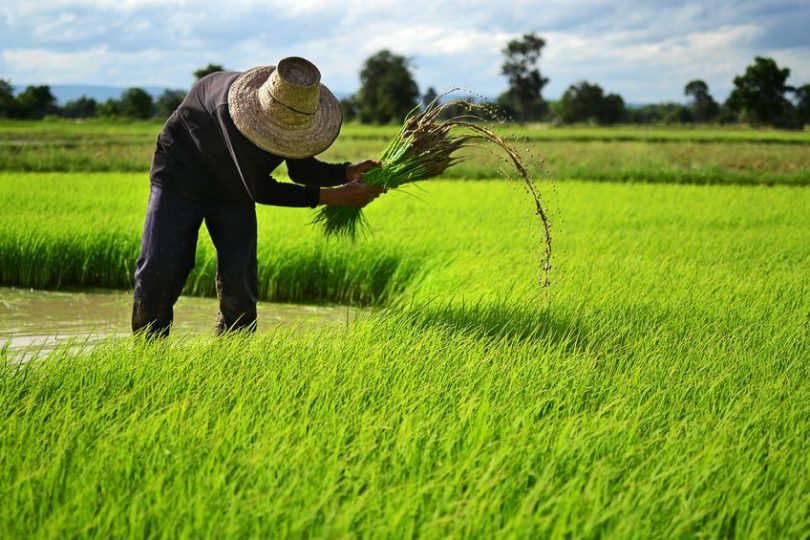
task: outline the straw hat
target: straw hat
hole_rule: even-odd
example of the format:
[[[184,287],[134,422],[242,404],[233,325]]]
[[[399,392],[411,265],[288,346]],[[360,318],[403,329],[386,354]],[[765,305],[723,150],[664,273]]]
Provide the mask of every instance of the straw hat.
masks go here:
[[[314,156],[329,147],[338,135],[342,121],[342,114],[339,102],[326,86],[320,84],[320,72],[311,62],[299,57],[288,57],[279,61],[278,66],[259,66],[244,72],[233,83],[229,90],[228,99],[229,112],[236,127],[246,138],[259,147],[269,152],[283,157],[298,158]]]

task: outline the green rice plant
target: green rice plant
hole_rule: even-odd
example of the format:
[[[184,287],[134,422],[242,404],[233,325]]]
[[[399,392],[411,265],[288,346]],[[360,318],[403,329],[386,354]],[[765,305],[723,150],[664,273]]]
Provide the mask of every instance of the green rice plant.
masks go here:
[[[151,344],[129,339],[110,340],[90,348],[63,348],[21,365],[12,348],[0,346],[0,495],[3,502],[0,538],[233,537],[803,538],[810,527],[810,363],[810,276],[810,191],[796,188],[567,182],[559,185],[560,220],[555,243],[558,276],[552,288],[538,291],[530,204],[514,182],[425,182],[431,205],[395,193],[367,209],[376,235],[358,246],[326,241],[303,210],[259,207],[259,271],[269,298],[287,289],[299,297],[330,299],[360,294],[376,278],[397,290],[371,302],[389,304],[367,318],[297,334],[259,321],[260,335],[253,337],[175,339]],[[5,174],[0,174],[0,256],[0,271],[14,280],[14,268],[51,278],[84,279],[83,286],[130,272],[149,187],[144,174]],[[212,250],[204,239],[198,264],[213,271]],[[395,277],[404,265],[417,273],[409,279]],[[201,275],[194,292],[203,291],[211,276]],[[97,272],[105,257],[110,273]]]
[[[443,105],[439,104],[437,99],[420,112],[418,107],[413,109],[407,116],[399,131],[379,155],[381,166],[364,173],[364,181],[368,184],[388,189],[396,189],[406,184],[424,180],[438,176],[459,159],[452,155],[474,138],[469,135],[451,135],[451,129],[460,126],[459,118],[438,122],[438,115],[449,102]],[[320,224],[326,236],[345,237],[355,241],[359,233],[369,230],[362,209],[343,206],[328,206],[319,210],[313,222]]]
[[[317,228],[306,226],[311,218],[307,211],[258,206],[260,299],[264,300],[380,304],[398,297],[512,296],[537,296],[538,256],[543,240],[533,222],[531,203],[518,184],[497,180],[461,182],[439,179],[423,184],[431,204],[395,191],[365,209],[375,226],[375,235],[356,245],[326,240]],[[797,270],[807,268],[807,237],[799,234],[808,227],[808,190],[785,187],[706,186],[573,182],[559,183],[554,205],[561,210],[556,237],[555,274],[560,287],[552,287],[547,293],[557,297],[568,282],[577,281],[578,292],[586,296],[614,293],[590,288],[594,281],[611,283],[648,272],[642,254],[655,261],[656,287],[717,287],[713,284],[662,280],[673,262],[699,260],[703,263],[683,270],[697,278],[719,271],[736,261],[738,252],[756,264],[737,271],[753,277],[783,262],[781,256],[761,258],[758,253],[774,253],[773,238],[779,235],[797,243],[790,248],[799,257],[790,259]],[[127,288],[131,283],[148,196],[148,179],[142,174],[76,173],[0,173],[0,285],[41,288],[90,287]],[[196,266],[187,284],[186,294],[214,295],[215,252],[203,227]],[[736,230],[753,217],[758,217],[745,237]],[[699,241],[703,231],[711,231],[711,240]],[[654,288],[643,292],[654,299]],[[585,249],[590,258],[580,258]]]
[[[553,126],[546,124],[524,124],[512,127],[518,136],[526,139],[546,141],[628,141],[709,143],[714,142],[748,142],[753,143],[810,145],[810,130],[799,131],[737,126],[708,126],[646,125],[588,126]],[[128,121],[101,119],[39,121],[0,119],[0,140],[21,138],[74,140],[89,136],[114,137],[136,137],[154,141],[162,126],[163,121]],[[341,131],[341,139],[387,141],[400,130],[397,126],[383,126],[345,123]]]
[[[0,173],[0,285],[42,289],[106,287],[125,289],[131,287],[149,193],[148,179],[142,174],[78,173]],[[425,253],[424,246],[413,246],[405,253],[396,245],[367,244],[356,249],[323,241],[315,230],[306,226],[306,212],[259,206],[260,238],[264,239],[258,246],[260,299],[286,302],[344,303],[356,305],[383,304],[397,295],[420,273]],[[185,294],[215,296],[216,253],[204,226],[200,232],[195,268],[186,283]]]
[[[667,288],[659,289],[650,312],[634,304],[632,285],[616,282],[618,306],[603,296],[579,306],[574,295],[546,309],[512,300],[465,305],[424,302],[402,305],[351,325],[298,335],[282,330],[254,338],[173,340],[152,344],[122,338],[79,351],[64,348],[22,366],[0,351],[0,408],[3,412],[0,479],[3,501],[2,537],[333,537],[618,538],[723,537],[802,538],[810,525],[806,442],[810,436],[810,388],[807,365],[808,344],[801,326],[803,313],[790,305],[801,284],[787,283],[783,294],[767,292],[751,311],[742,299],[728,298],[735,313],[709,296],[710,312],[695,310]],[[714,282],[729,285],[729,275]]]
[[[550,284],[551,256],[552,252],[551,225],[537,188],[518,152],[501,137],[482,123],[484,119],[473,112],[483,112],[493,115],[487,106],[464,100],[450,100],[441,103],[439,95],[421,111],[417,107],[408,114],[399,132],[379,156],[380,166],[365,173],[364,182],[387,189],[395,189],[407,184],[437,177],[462,159],[454,154],[460,149],[479,143],[489,143],[504,151],[507,157],[506,161],[516,171],[533,200],[535,212],[541,221],[544,241],[544,255],[542,261],[545,287]],[[314,222],[321,225],[325,236],[343,237],[355,241],[360,233],[369,229],[361,208],[334,206],[327,206],[318,211]],[[449,107],[459,105],[470,113],[441,120],[439,115]]]
[[[810,185],[810,132],[790,132],[733,128],[623,127],[606,128],[521,126],[506,124],[511,140],[520,140],[520,148],[524,155],[543,155],[545,163],[527,159],[527,170],[534,178],[542,178],[547,168],[557,180],[580,179],[615,182],[674,183],[763,185]],[[0,171],[69,172],[73,171],[148,172],[156,138],[161,126],[155,122],[116,123],[108,121],[36,121],[0,120]],[[368,126],[347,124],[338,139],[319,159],[332,162],[358,161],[379,153],[399,130],[397,126]],[[503,162],[500,155],[493,155],[490,149],[471,146],[458,151],[462,161],[443,172],[442,178],[474,180],[497,178]],[[284,178],[283,168],[273,175]]]

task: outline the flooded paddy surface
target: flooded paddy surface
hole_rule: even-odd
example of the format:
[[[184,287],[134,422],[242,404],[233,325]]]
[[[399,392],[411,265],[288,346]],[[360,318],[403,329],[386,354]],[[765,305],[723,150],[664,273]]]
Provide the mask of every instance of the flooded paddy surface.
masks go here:
[[[46,351],[64,343],[86,344],[110,337],[125,337],[131,334],[130,322],[132,302],[132,291],[95,290],[86,292],[60,292],[0,287],[0,347],[6,346],[15,351],[24,352]],[[259,333],[271,331],[280,327],[318,328],[327,325],[346,325],[367,311],[361,308],[260,302],[258,306]],[[213,335],[218,309],[217,299],[183,296],[176,305],[172,336]]]

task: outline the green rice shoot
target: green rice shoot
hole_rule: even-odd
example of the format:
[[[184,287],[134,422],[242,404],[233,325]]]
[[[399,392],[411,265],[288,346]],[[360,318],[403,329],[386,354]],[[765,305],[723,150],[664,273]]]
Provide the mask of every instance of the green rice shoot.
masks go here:
[[[536,213],[541,220],[544,248],[541,263],[543,271],[543,285],[548,286],[550,282],[552,244],[550,231],[551,225],[536,186],[518,152],[486,125],[486,119],[477,113],[489,112],[487,106],[463,99],[454,99],[441,102],[443,96],[439,96],[421,110],[414,108],[406,117],[401,128],[379,156],[381,166],[368,171],[362,176],[365,183],[387,189],[397,189],[404,185],[441,176],[448,168],[466,159],[455,154],[461,149],[486,143],[502,150],[523,181],[528,193],[532,196]],[[370,228],[361,208],[342,206],[326,206],[319,210],[313,222],[319,224],[327,237],[345,238],[354,242],[360,236],[369,232]],[[467,110],[467,114],[459,115],[444,120],[440,119],[441,113],[452,105],[460,105]]]

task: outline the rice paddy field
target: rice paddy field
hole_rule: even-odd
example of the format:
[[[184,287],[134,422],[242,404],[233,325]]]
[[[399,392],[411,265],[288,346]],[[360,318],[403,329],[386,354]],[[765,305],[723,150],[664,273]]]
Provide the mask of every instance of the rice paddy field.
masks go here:
[[[0,346],[0,537],[331,537],[806,538],[810,533],[810,189],[810,135],[746,130],[539,129],[521,128],[554,224],[552,287],[540,288],[542,236],[530,199],[518,183],[498,178],[496,161],[472,160],[408,193],[390,192],[365,209],[374,234],[354,244],[322,238],[310,210],[259,207],[259,276],[262,301],[364,306],[362,314],[345,322],[297,328],[264,326],[255,337],[184,336],[153,344],[121,336],[79,347],[61,346],[24,360],[10,345]],[[0,286],[58,291],[129,288],[148,196],[148,158],[160,125],[0,123]],[[336,160],[372,157],[396,129],[349,126],[327,157]],[[186,295],[214,295],[215,253],[204,231]]]

